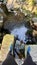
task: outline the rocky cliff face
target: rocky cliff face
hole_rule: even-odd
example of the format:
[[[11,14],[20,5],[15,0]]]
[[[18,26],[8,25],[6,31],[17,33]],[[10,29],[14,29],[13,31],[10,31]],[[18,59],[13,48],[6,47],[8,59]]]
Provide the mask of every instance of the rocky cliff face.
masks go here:
[[[17,15],[13,14],[12,13],[7,16],[7,19],[4,24],[4,28],[6,28],[10,30],[17,26],[17,27],[20,26],[25,23],[24,20],[24,16],[25,18],[24,14],[19,11],[18,10]]]
[[[10,31],[16,27],[19,27],[22,26],[24,24],[25,25],[26,24],[26,26],[28,25],[30,29],[30,24],[29,23],[30,21],[32,21],[32,18],[35,18],[36,17],[37,18],[37,8],[36,5],[34,5],[34,1],[32,0],[30,1],[30,0],[28,0],[28,3],[27,3],[27,0],[24,1],[22,0],[22,1],[21,0],[20,1],[17,0],[17,1],[16,0],[13,1],[13,0],[12,1],[10,0],[7,1],[7,4],[5,5],[5,4],[2,4],[1,7],[3,10],[5,15],[6,14],[6,16],[3,16],[3,12],[2,15],[4,18],[3,20],[4,23],[3,23],[3,26],[5,29],[8,29]],[[28,3],[30,3],[29,5]],[[9,12],[8,10],[10,10]],[[29,22],[27,23],[27,22]],[[4,6],[4,7],[3,7]],[[10,8],[9,8],[10,7]],[[9,9],[8,8],[9,8]],[[36,15],[35,14],[36,14]],[[34,21],[35,22],[35,21]],[[31,24],[32,25],[32,24]]]

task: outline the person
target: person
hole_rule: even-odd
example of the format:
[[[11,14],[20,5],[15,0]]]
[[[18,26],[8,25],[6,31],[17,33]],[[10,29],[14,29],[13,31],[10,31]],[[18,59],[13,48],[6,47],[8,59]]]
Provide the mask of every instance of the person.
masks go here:
[[[5,60],[3,61],[2,65],[17,65],[17,63],[16,63],[13,55],[12,52],[13,48],[11,43],[10,49]],[[14,41],[14,48],[15,46],[15,39]]]
[[[35,62],[34,63],[30,54],[30,49],[31,51],[30,47],[30,45],[27,50],[27,57],[24,62],[23,65],[36,65]]]
[[[2,65],[17,65],[17,63],[16,63],[14,58],[12,54],[9,52],[6,58],[3,62]]]

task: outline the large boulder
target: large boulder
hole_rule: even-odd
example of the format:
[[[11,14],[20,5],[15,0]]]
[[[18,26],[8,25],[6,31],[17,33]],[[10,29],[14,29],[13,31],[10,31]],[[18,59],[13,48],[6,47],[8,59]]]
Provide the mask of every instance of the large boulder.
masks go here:
[[[12,42],[13,45],[14,40],[14,36],[12,35],[6,34],[3,38],[1,49],[1,59],[2,61],[5,60],[6,57],[9,51],[9,48]]]

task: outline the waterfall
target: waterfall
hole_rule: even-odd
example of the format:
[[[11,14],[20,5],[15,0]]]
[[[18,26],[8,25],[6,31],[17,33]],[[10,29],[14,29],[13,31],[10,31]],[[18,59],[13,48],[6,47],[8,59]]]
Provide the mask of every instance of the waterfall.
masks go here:
[[[24,34],[26,33],[28,29],[23,25],[24,26],[14,28],[11,32],[11,34],[12,34],[16,37],[18,34],[18,38],[21,40],[19,41],[23,40],[23,42],[27,42],[25,40],[26,35]]]

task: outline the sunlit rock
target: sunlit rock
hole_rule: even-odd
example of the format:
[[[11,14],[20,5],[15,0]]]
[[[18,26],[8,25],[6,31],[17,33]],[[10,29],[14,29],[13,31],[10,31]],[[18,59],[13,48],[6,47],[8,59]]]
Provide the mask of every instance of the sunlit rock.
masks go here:
[[[12,45],[14,41],[14,37],[15,36],[11,35],[8,34],[4,36],[3,39],[1,49],[1,57],[2,61],[6,58],[7,54],[8,53],[10,49],[9,50],[11,43]]]
[[[32,20],[33,20],[35,25],[37,25],[37,17],[33,17]]]
[[[33,36],[37,35],[37,31],[33,30]]]

